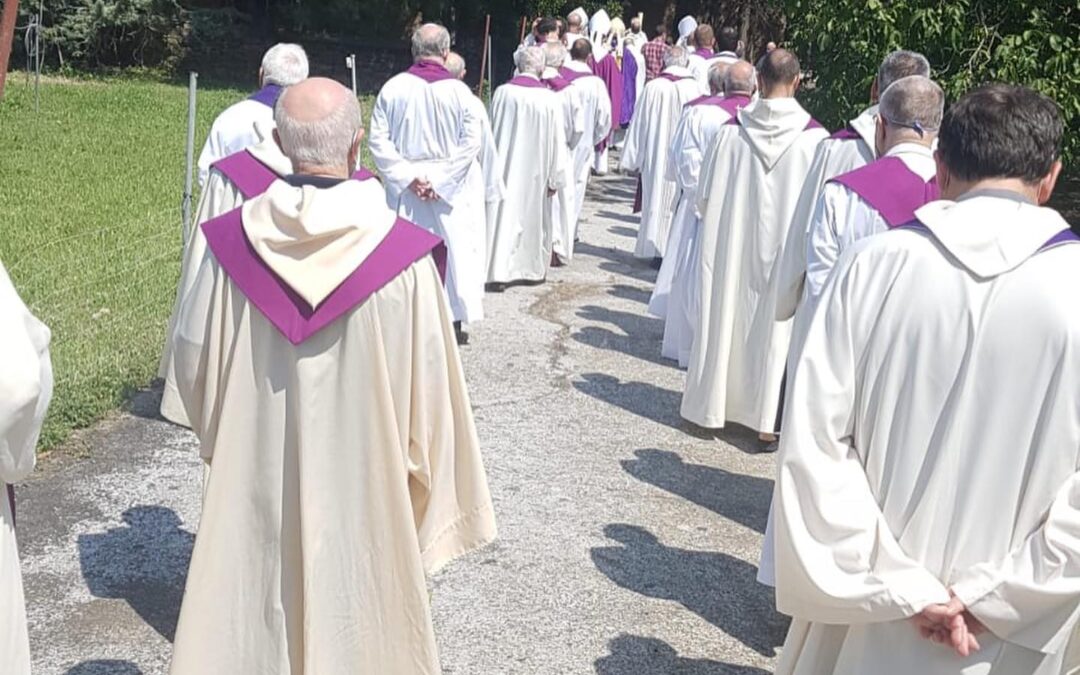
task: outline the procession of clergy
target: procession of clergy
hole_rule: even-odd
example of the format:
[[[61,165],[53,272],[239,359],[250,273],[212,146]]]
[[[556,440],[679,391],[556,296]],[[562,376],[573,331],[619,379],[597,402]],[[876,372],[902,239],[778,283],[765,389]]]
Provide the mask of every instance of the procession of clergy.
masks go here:
[[[926,58],[908,50],[885,55],[870,92],[872,105],[832,136],[796,102],[801,67],[794,53],[772,47],[755,66],[741,59],[737,33],[680,21],[678,44],[669,45],[663,25],[652,40],[607,18],[576,11],[564,22],[541,18],[515,56],[517,75],[495,91],[490,113],[461,81],[464,68],[444,28],[428,23],[412,35],[413,66],[384,84],[372,114],[369,143],[379,177],[358,166],[364,132],[357,98],[335,81],[308,77],[306,56],[298,45],[276,45],[263,58],[259,91],[217,118],[200,161],[199,226],[189,234],[162,367],[164,417],[195,431],[205,464],[203,509],[176,634],[171,672],[177,675],[439,673],[426,576],[496,537],[495,519],[459,353],[463,325],[480,321],[485,285],[543,281],[550,267],[571,262],[587,183],[618,155],[620,170],[638,176],[636,256],[660,264],[649,311],[665,319],[662,354],[687,368],[682,417],[712,430],[734,422],[759,432],[764,445],[780,437],[776,483],[759,580],[776,588],[777,610],[793,617],[777,672],[802,674],[1057,675],[1077,665],[1069,643],[1080,606],[1080,310],[1070,290],[1080,287],[1080,245],[1061,216],[1046,206],[1061,169],[1062,117],[1053,101],[1023,86],[985,84],[946,106]],[[52,386],[48,329],[31,315],[4,272],[0,283],[0,480],[9,485],[28,475]],[[14,534],[15,499],[0,506],[0,671],[29,674],[29,645]]]

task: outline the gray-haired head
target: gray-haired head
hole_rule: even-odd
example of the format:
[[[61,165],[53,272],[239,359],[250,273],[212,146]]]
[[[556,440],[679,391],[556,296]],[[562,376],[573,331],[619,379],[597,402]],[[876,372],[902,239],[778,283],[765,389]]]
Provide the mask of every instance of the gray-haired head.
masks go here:
[[[544,44],[543,49],[546,68],[553,68],[557,69],[563,65],[567,59],[567,51],[564,45],[560,42],[553,42]]]
[[[920,76],[928,78],[931,74],[931,67],[926,57],[919,53],[907,50],[896,50],[887,55],[879,68],[876,81],[878,95],[884,92],[891,84],[900,79],[911,76]]]
[[[300,172],[304,169],[334,169],[348,173],[354,168],[349,165],[354,159],[351,155],[362,130],[361,110],[358,101],[351,91],[335,81],[325,78],[311,78],[284,89],[275,106],[274,114],[277,137],[283,152],[292,162],[294,171]]]
[[[724,84],[727,73],[731,66],[731,62],[722,61],[718,61],[708,68],[707,78],[710,92],[715,95],[724,92]]]
[[[446,28],[437,24],[429,23],[421,26],[413,32],[411,40],[412,55],[415,61],[424,60],[444,60],[450,50],[450,35]]]
[[[279,43],[270,48],[263,56],[260,72],[263,85],[273,84],[284,87],[293,85],[307,78],[309,73],[309,62],[305,51],[299,44]]]
[[[545,55],[544,50],[538,47],[530,47],[521,51],[518,61],[518,68],[521,73],[534,75],[538,77],[542,74],[545,66]]]
[[[668,49],[664,57],[664,68],[677,67],[687,67],[689,63],[689,54],[685,47],[675,46]]]
[[[917,138],[929,144],[940,128],[943,115],[945,98],[943,90],[934,81],[922,76],[916,75],[899,79],[892,83],[881,96],[878,114],[886,124],[894,127],[898,136]]]
[[[446,58],[445,66],[448,71],[456,78],[460,80],[464,77],[466,66],[465,62],[462,56],[456,52],[450,51]]]
[[[756,89],[757,79],[757,74],[753,66],[745,60],[740,60],[730,65],[725,74],[723,85],[723,91],[726,96],[739,95],[751,96]]]

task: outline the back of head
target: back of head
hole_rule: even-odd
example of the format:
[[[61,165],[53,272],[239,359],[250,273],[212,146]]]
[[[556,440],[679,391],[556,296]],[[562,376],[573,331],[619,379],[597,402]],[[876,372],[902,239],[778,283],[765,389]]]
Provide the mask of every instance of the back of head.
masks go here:
[[[616,17],[611,20],[611,34],[617,36],[621,36],[625,34],[626,30],[625,25],[622,19],[618,17]]]
[[[411,42],[412,55],[415,60],[444,60],[450,49],[450,36],[448,31],[444,26],[429,23],[421,26],[413,32]]]
[[[584,26],[584,22],[580,14],[576,12],[572,12],[567,18],[567,26],[570,31],[577,33],[581,33]]]
[[[281,86],[291,86],[307,78],[309,73],[309,65],[307,56],[303,48],[298,44],[280,43],[270,48],[264,55],[261,65],[262,78],[263,84],[271,84]]]
[[[887,55],[879,68],[877,79],[878,92],[883,92],[893,83],[900,79],[916,75],[929,78],[931,74],[930,65],[926,57],[919,53],[905,50],[896,50]]]
[[[1027,87],[1004,84],[991,84],[979,87],[971,91],[950,107],[942,120],[938,150],[940,158],[950,174],[963,181],[976,181],[988,179],[1020,179],[1030,184],[1036,184],[1050,173],[1060,154],[1064,130],[1061,113],[1056,103],[1047,97]]]
[[[724,91],[727,74],[732,64],[720,61],[712,64],[709,68],[707,76],[709,88],[712,94],[719,94]]]
[[[662,23],[656,26],[655,31],[655,37],[661,37],[666,39],[668,33],[668,29],[666,24]]]
[[[464,77],[466,65],[462,55],[452,51],[446,57],[445,67],[455,78],[460,79]]]
[[[900,79],[892,83],[881,96],[879,114],[886,123],[907,130],[906,134],[915,134],[928,143],[940,128],[944,109],[945,96],[941,87],[928,78],[916,75]]]
[[[587,61],[588,58],[592,53],[591,43],[585,38],[580,38],[575,41],[571,47],[570,53],[573,60],[582,62]]]
[[[556,19],[552,17],[542,17],[537,24],[537,33],[541,36],[547,36],[552,33],[557,33],[558,29],[558,23]]]
[[[664,59],[664,68],[677,67],[687,67],[689,62],[689,55],[688,50],[682,47],[676,46],[667,50]]]
[[[523,50],[519,57],[518,64],[518,68],[521,73],[534,75],[538,77],[542,74],[545,66],[545,57],[544,50],[538,47],[530,47]]]
[[[783,49],[777,49],[762,56],[758,66],[758,74],[761,81],[762,94],[767,95],[779,88],[793,87],[800,75],[801,67],[797,57],[790,51]]]
[[[545,67],[550,68],[557,69],[565,63],[567,54],[567,50],[561,42],[546,43],[543,48]]]
[[[706,49],[710,49],[715,45],[716,39],[712,27],[706,24],[702,24],[695,30],[694,37],[694,42],[698,48]]]
[[[756,82],[757,74],[753,66],[745,60],[740,60],[730,65],[725,74],[723,85],[723,91],[726,96],[741,95],[751,96],[756,88]]]
[[[726,27],[721,29],[717,38],[717,43],[716,50],[722,52],[728,52],[737,53],[739,44],[739,33],[734,27]]]
[[[274,112],[276,131],[283,153],[291,160],[296,171],[302,171],[301,167],[336,168],[352,169],[348,166],[350,153],[362,128],[361,112],[358,101],[351,91],[335,81],[325,78],[310,78],[285,89],[276,104]]]
[[[642,21],[640,17],[635,16],[635,17],[631,19],[630,26],[631,32],[636,33],[640,33],[642,28]]]

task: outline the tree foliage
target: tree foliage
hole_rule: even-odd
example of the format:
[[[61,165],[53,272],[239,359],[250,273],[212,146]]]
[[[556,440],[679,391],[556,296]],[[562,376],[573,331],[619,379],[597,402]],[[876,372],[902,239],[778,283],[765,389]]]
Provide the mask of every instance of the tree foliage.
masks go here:
[[[868,104],[869,89],[881,58],[892,49],[905,48],[923,52],[932,64],[934,75],[952,102],[972,87],[985,82],[1002,81],[1030,85],[1057,100],[1067,121],[1066,158],[1080,158],[1080,5],[1074,0],[893,0],[787,0],[787,37],[792,48],[798,53],[811,80],[804,94],[808,107],[827,125],[839,126]]]

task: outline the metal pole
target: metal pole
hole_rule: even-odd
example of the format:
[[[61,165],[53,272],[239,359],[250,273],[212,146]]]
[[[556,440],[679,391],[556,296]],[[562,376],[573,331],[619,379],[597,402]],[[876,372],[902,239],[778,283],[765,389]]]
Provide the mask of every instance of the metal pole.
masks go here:
[[[351,79],[352,89],[354,96],[358,96],[356,70],[356,59],[355,54],[350,54],[346,59],[346,64],[351,73]]]
[[[494,65],[493,44],[489,40],[488,45],[488,91],[487,102],[489,109],[490,107],[494,89],[493,78]]]
[[[490,35],[490,13],[486,17],[483,47],[482,52],[482,59],[480,71],[480,81],[477,95],[483,97],[483,86],[486,72]]]
[[[186,168],[184,184],[184,192],[182,198],[182,214],[183,240],[186,245],[191,231],[193,178],[194,168],[194,153],[196,114],[197,72],[191,72],[189,76],[189,86],[186,152]]]
[[[39,0],[39,7],[37,21],[37,27],[34,33],[35,71],[35,82],[34,86],[35,92],[35,113],[39,111],[40,105],[40,76],[42,60],[40,46],[40,39],[43,11],[43,0]]]

